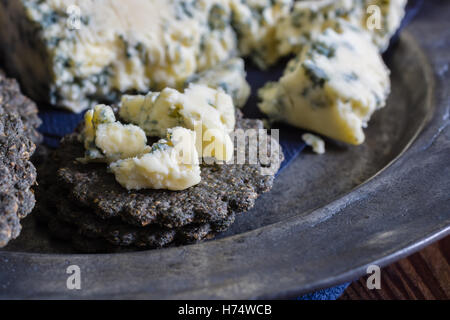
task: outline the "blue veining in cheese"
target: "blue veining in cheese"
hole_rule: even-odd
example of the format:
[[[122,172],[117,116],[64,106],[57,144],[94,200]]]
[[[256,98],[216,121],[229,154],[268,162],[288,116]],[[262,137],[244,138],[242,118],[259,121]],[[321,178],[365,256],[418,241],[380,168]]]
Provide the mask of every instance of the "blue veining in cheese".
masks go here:
[[[277,24],[276,31],[276,36],[278,55],[283,56],[292,53],[297,53],[301,51],[303,45],[307,45],[314,38],[328,28],[332,28],[338,31],[340,25],[338,21],[344,19],[355,26],[364,30],[371,36],[372,40],[382,52],[386,49],[392,36],[398,28],[404,16],[406,4],[407,0],[309,0],[296,2],[291,13]]]
[[[151,88],[158,90],[168,87],[181,88],[187,78],[196,72],[207,69],[237,54],[237,42],[235,33],[231,26],[231,10],[227,0],[129,0],[125,2],[114,0],[17,0],[0,2],[0,36],[5,60],[12,74],[19,78],[26,92],[36,100],[46,102],[78,112],[98,102],[112,102],[125,92],[132,91],[145,92]],[[66,10],[73,5],[77,6],[81,15],[73,17]],[[74,18],[79,20],[79,30],[70,28]],[[37,87],[37,78],[41,83]]]
[[[367,33],[345,21],[339,21],[341,34],[329,28],[309,43],[297,57],[289,62],[284,74],[279,82],[269,83],[258,92],[262,100],[259,105],[260,109],[273,120],[279,120],[350,144],[359,145],[364,141],[365,137],[363,131],[373,113],[378,109],[384,107],[390,90],[389,71],[385,65],[376,47],[371,41]]]
[[[174,89],[167,88],[160,92],[150,92],[146,96],[138,95],[126,95],[122,97],[119,114],[123,120],[139,125],[149,136],[164,136],[168,129],[178,126],[187,128],[196,132],[198,144],[198,154],[204,157],[213,157],[221,161],[228,161],[233,155],[233,145],[230,135],[235,126],[235,111],[232,98],[221,89],[213,89],[205,85],[197,84],[191,84],[182,93]]]
[[[85,157],[77,160],[81,162],[90,162],[94,161],[101,162],[110,162],[131,157],[134,157],[143,153],[148,152],[149,148],[146,144],[147,140],[145,133],[140,127],[130,124],[123,124],[117,121],[111,107],[104,105],[98,105],[85,113],[83,131],[81,137],[83,141],[85,149]]]

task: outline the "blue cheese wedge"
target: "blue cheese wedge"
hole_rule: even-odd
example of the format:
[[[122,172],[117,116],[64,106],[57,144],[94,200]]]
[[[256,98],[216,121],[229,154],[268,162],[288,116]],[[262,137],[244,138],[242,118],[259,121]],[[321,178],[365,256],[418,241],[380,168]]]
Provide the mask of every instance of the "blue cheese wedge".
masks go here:
[[[232,97],[235,106],[241,108],[246,104],[251,92],[250,86],[246,79],[246,74],[244,62],[241,58],[233,58],[210,69],[204,71],[189,78],[186,83],[186,88],[191,83],[198,84],[202,84],[214,89],[218,89],[221,88],[226,93]]]
[[[149,151],[147,144],[147,139],[144,131],[137,126],[130,124],[124,125],[116,120],[111,107],[104,105],[98,105],[85,113],[84,124],[84,128],[81,136],[83,140],[85,148],[85,157],[78,160],[82,162],[98,161],[105,162],[112,162],[117,160],[136,156]]]
[[[196,137],[194,131],[179,127],[168,130],[167,138],[161,140],[154,144],[149,152],[141,156],[117,161],[110,164],[109,168],[114,175],[118,183],[128,190],[138,190],[146,188],[154,189],[183,190],[198,184],[201,180],[198,156],[195,145],[195,141]]]
[[[276,34],[276,26],[282,19],[288,16],[294,2],[293,0],[230,0],[232,15],[232,23],[238,35],[240,53],[245,56],[249,56],[258,66],[264,69],[276,62],[279,56],[277,51]]]
[[[90,1],[84,0],[17,0],[0,2],[0,49],[11,74],[19,78],[24,89],[35,100],[45,102],[77,112],[94,105],[97,101],[114,102],[122,93],[130,91],[146,92],[150,89],[160,90],[166,87],[182,88],[187,78],[193,74],[210,68],[237,54],[237,39],[231,24],[231,10],[228,0],[129,0],[125,1],[109,0]]]
[[[325,152],[325,142],[319,137],[315,135],[308,133],[302,135],[302,139],[308,146],[312,147],[314,153],[319,154],[324,154]]]
[[[380,51],[386,50],[389,43],[390,39],[399,27],[405,12],[406,0],[310,0],[296,2],[289,16],[281,20],[276,29],[276,36],[278,55],[282,56],[293,53],[299,53],[303,47],[318,35],[328,28],[332,28],[339,33],[340,27],[339,20],[345,20],[357,27],[368,32],[373,41]]]
[[[259,105],[261,111],[268,115],[270,119],[282,121],[353,145],[360,145],[365,139],[363,129],[375,111],[385,106],[386,100],[390,90],[389,72],[382,59],[377,48],[371,41],[367,34],[342,20],[341,24],[341,33],[337,33],[332,29],[328,29],[305,47],[301,54],[289,62],[284,74],[278,82],[268,84],[260,90],[259,95],[262,101]]]
[[[311,0],[296,2],[291,13],[285,18],[281,20],[276,29],[277,49],[280,56],[283,56],[294,53],[298,53],[302,50],[303,46],[307,45],[311,40],[316,37],[328,28],[337,29],[336,21],[339,19],[348,19],[356,14],[360,17],[360,6],[356,6],[355,3],[362,0]]]
[[[233,143],[229,134],[234,130],[235,122],[235,111],[232,98],[221,90],[213,89],[205,85],[192,84],[182,93],[174,89],[167,88],[160,92],[150,92],[146,96],[138,95],[126,95],[122,97],[119,114],[122,119],[135,124],[142,128],[149,136],[165,136],[168,129],[178,126],[187,128],[196,132],[198,153],[205,158],[212,157],[220,161],[227,161],[231,159],[233,151]]]

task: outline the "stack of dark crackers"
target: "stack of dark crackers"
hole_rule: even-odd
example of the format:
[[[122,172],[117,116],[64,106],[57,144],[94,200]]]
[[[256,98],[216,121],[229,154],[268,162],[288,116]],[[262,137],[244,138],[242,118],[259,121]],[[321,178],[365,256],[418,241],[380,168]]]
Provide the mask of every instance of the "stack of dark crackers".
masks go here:
[[[167,247],[165,246],[191,243],[214,237],[218,233],[225,231],[233,224],[236,214],[250,209],[259,195],[270,190],[273,184],[274,175],[263,175],[260,169],[264,166],[259,162],[255,164],[201,164],[202,181],[197,185],[182,191],[156,190],[148,189],[137,191],[128,191],[117,183],[113,174],[107,171],[106,165],[97,163],[85,164],[79,163],[75,159],[84,155],[84,149],[77,132],[63,138],[60,148],[56,150],[39,170],[38,212],[47,222],[51,233],[58,238],[72,241],[75,249],[84,252],[112,252]],[[249,129],[263,129],[262,121],[258,120],[243,119],[239,111],[236,128]],[[270,171],[277,172],[283,157],[281,148],[276,148],[276,156],[280,161],[271,165]],[[260,147],[268,148],[270,145],[261,140]]]
[[[35,150],[35,143],[41,142],[41,137],[36,129],[41,123],[37,115],[37,107],[33,102],[21,94],[19,86],[15,80],[9,79],[8,80],[0,70],[0,247],[4,246],[11,240],[17,238],[21,230],[20,220],[27,216],[32,210],[35,204],[35,198],[31,187],[36,183],[36,170],[29,160]]]

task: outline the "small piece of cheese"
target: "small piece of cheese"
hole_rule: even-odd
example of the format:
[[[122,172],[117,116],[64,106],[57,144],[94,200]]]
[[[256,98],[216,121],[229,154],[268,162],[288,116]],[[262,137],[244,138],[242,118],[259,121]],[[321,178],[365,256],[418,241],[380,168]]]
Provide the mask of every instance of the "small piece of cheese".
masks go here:
[[[149,151],[149,147],[146,145],[147,139],[144,131],[137,126],[130,124],[125,125],[116,121],[113,111],[109,106],[103,105],[98,105],[86,112],[85,116],[84,127],[82,136],[84,140],[85,151],[85,157],[79,160],[83,162],[96,161],[112,162],[117,160],[136,156]]]
[[[190,77],[187,81],[185,87],[189,86],[190,83],[207,85],[209,87],[215,89],[221,88],[222,90],[233,98],[233,102],[236,107],[242,108],[249,98],[251,90],[246,78],[246,74],[244,62],[241,58],[233,58],[203,72]]]
[[[407,0],[363,0],[362,15],[360,18],[360,25],[370,33],[374,43],[378,46],[381,51],[385,51],[388,47],[391,38],[399,28],[404,17]],[[378,8],[380,9],[381,16],[381,20],[378,24]]]
[[[201,181],[199,161],[197,152],[195,146],[195,134],[193,131],[179,127],[168,130],[167,139],[163,139],[154,144],[151,151],[141,156],[117,161],[110,164],[109,168],[114,174],[117,181],[125,188],[129,190],[139,190],[145,188],[157,189],[180,190],[186,189],[197,184]]]
[[[277,48],[280,56],[284,56],[292,53],[296,54],[300,52],[304,46],[328,28],[336,29],[336,19],[344,19],[348,20],[352,15],[355,15],[360,8],[354,4],[359,0],[310,0],[296,2],[291,13],[286,18],[281,20],[276,29],[276,38],[278,43]]]
[[[140,127],[150,136],[164,136],[171,127],[181,126],[195,131],[197,135],[197,147],[199,155],[206,157],[213,157],[220,161],[227,161],[231,159],[233,152],[233,143],[229,134],[234,130],[235,122],[235,112],[232,98],[221,90],[212,89],[205,85],[192,84],[182,93],[174,89],[167,88],[160,92],[150,92],[146,96],[138,95],[134,96],[128,95],[123,96],[120,106],[119,116],[126,121],[136,124]]]
[[[308,133],[302,135],[302,139],[308,146],[312,147],[313,151],[317,154],[324,154],[325,152],[325,142],[319,137],[315,135]]]
[[[259,94],[262,101],[259,105],[260,109],[273,120],[279,120],[350,144],[357,145],[361,144],[365,138],[363,130],[373,113],[378,109],[384,107],[390,90],[389,71],[385,65],[377,49],[365,32],[344,21],[340,21],[341,34],[329,28],[308,45],[299,56],[289,62],[284,74],[280,81],[275,83],[270,83],[260,90]]]

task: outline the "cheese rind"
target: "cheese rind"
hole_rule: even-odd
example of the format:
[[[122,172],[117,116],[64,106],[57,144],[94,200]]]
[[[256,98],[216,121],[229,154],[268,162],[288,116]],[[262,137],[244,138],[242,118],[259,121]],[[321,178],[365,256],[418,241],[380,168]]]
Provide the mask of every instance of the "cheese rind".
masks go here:
[[[197,147],[199,155],[205,157],[213,157],[221,161],[227,161],[231,159],[233,151],[233,144],[229,134],[233,131],[235,124],[235,112],[232,98],[221,90],[212,89],[205,85],[191,84],[182,93],[174,89],[167,88],[160,92],[150,92],[146,96],[138,95],[134,96],[126,95],[122,97],[119,114],[122,119],[135,124],[142,128],[149,136],[164,136],[170,128],[181,126],[195,131],[197,135]]]
[[[313,131],[331,138],[355,145],[361,144],[365,138],[363,131],[375,110],[384,107],[390,90],[389,71],[385,65],[377,49],[365,32],[344,21],[340,21],[341,34],[332,29],[328,29],[302,50],[301,54],[289,62],[284,74],[278,83],[270,83],[260,90],[259,94],[262,101],[259,105],[260,110],[268,115],[270,119],[283,121],[295,126]]]
[[[139,190],[145,188],[157,189],[180,190],[186,189],[195,185],[201,181],[199,161],[195,146],[195,132],[181,127],[178,127],[168,130],[167,139],[162,139],[153,145],[151,151],[141,156],[117,161],[110,164],[109,168],[115,176],[116,180],[125,188],[129,190]]]
[[[185,87],[188,87],[190,83],[197,84],[202,84],[214,89],[218,89],[220,88],[226,93],[232,97],[234,105],[240,108],[244,106],[250,96],[251,90],[246,78],[246,73],[244,65],[244,61],[240,58],[235,58],[226,61],[212,68],[188,78]]]

